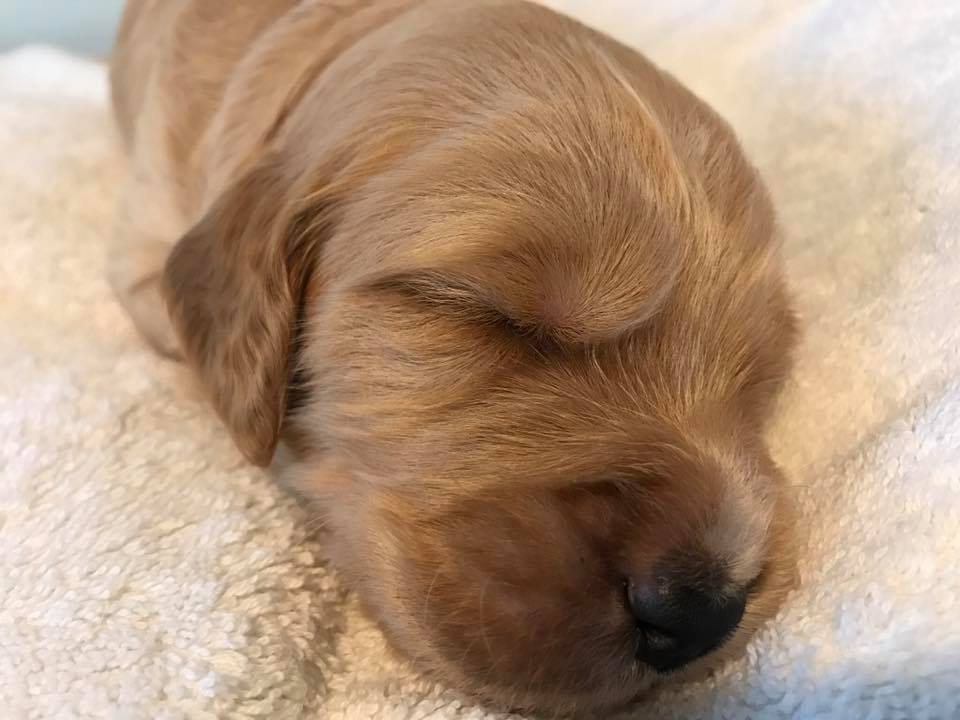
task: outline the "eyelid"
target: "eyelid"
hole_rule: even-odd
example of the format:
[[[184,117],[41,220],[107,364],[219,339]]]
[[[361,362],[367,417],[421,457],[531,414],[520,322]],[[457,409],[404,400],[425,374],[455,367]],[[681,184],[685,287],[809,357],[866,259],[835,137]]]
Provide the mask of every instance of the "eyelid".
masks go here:
[[[527,328],[496,306],[492,299],[484,296],[484,292],[468,282],[444,273],[433,271],[420,271],[408,273],[399,273],[378,279],[369,286],[373,289],[396,292],[446,314],[459,316],[469,321],[500,328],[507,334],[523,342],[541,355],[556,351],[560,345],[553,338],[541,336]]]
[[[468,284],[435,271],[421,271],[417,272],[402,272],[379,278],[370,284],[371,289],[383,291],[395,291],[437,305],[457,305],[465,307],[482,307],[484,304],[476,289],[471,288]]]

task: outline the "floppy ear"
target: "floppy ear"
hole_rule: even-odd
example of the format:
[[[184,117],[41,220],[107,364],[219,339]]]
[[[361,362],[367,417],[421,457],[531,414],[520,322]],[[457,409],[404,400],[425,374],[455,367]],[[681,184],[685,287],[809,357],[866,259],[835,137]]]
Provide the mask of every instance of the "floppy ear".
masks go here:
[[[169,313],[187,361],[204,384],[214,406],[241,451],[254,465],[268,465],[275,449],[286,408],[294,329],[303,292],[315,257],[308,230],[318,208],[315,200],[309,208],[296,199],[294,179],[285,176],[283,164],[269,157],[240,178],[219,197],[203,218],[179,240],[166,263],[163,275],[163,290]]]

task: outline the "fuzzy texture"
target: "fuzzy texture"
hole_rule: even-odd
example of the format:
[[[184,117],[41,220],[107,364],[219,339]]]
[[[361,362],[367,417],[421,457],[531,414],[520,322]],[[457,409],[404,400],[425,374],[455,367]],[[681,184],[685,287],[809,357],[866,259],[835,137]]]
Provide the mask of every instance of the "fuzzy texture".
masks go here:
[[[304,518],[263,475],[246,467],[211,414],[184,386],[182,371],[148,354],[111,298],[100,273],[118,173],[100,69],[44,54],[20,54],[0,64],[1,224],[0,428],[0,697],[8,717],[205,717],[289,717],[358,718],[486,717],[416,679],[386,651],[382,639],[322,567],[322,547],[307,540]],[[667,10],[611,1],[593,3],[587,18],[643,48],[730,118],[772,187],[788,237],[787,248],[807,335],[774,432],[776,455],[797,485],[810,543],[801,556],[802,584],[774,624],[757,637],[746,659],[706,683],[681,689],[632,714],[638,717],[797,717],[956,718],[960,648],[957,614],[960,508],[960,360],[955,306],[958,298],[958,177],[960,65],[955,62],[960,13],[946,4],[907,16],[879,3],[765,4],[766,10],[719,14],[692,0]]]
[[[564,712],[622,707],[663,682],[666,669],[688,679],[736,655],[783,603],[795,574],[792,510],[782,474],[770,458],[762,435],[796,338],[770,200],[724,122],[640,55],[550,10],[521,0],[396,0],[390,1],[180,0],[172,5],[130,0],[111,61],[111,94],[131,163],[112,254],[114,288],[137,326],[161,348],[173,329],[179,347],[241,451],[255,464],[268,465],[278,440],[293,441],[295,464],[284,476],[309,500],[335,566],[393,643],[418,668],[459,691],[502,707]],[[173,247],[164,264],[141,264],[145,248]]]

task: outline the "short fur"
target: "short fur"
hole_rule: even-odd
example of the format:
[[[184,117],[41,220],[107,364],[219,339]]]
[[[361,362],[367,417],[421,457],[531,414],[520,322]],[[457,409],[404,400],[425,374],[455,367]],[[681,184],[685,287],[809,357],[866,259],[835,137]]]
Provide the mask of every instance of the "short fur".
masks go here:
[[[256,464],[268,464],[281,437],[296,450],[293,478],[329,530],[330,549],[362,600],[397,645],[423,668],[468,693],[505,705],[559,712],[614,707],[645,693],[664,678],[635,659],[638,631],[624,603],[623,580],[668,559],[710,593],[749,587],[748,610],[734,638],[678,676],[695,674],[736,652],[782,602],[793,578],[792,522],[785,484],[763,441],[764,426],[786,373],[795,333],[770,200],[728,126],[692,94],[631,49],[547,9],[519,0],[131,0],[123,20],[112,65],[113,103],[132,166],[119,213],[110,277],[136,324],[156,349],[189,362],[241,450]]]

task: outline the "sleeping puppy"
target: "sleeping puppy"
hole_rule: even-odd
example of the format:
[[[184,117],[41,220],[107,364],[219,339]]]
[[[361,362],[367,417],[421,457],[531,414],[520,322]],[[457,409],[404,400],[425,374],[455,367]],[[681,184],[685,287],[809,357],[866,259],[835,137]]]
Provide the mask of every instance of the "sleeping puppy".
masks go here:
[[[131,159],[110,270],[113,285],[139,329],[157,350],[188,362],[241,451],[255,464],[268,465],[281,438],[296,454],[290,476],[329,531],[329,550],[368,610],[418,667],[463,691],[498,705],[559,713],[601,710],[624,704],[672,677],[691,677],[735,654],[782,602],[794,576],[786,481],[770,458],[762,432],[787,371],[795,332],[769,197],[726,124],[689,92],[634,51],[569,19],[523,0],[133,0],[126,10],[113,60],[112,84],[116,118]]]

